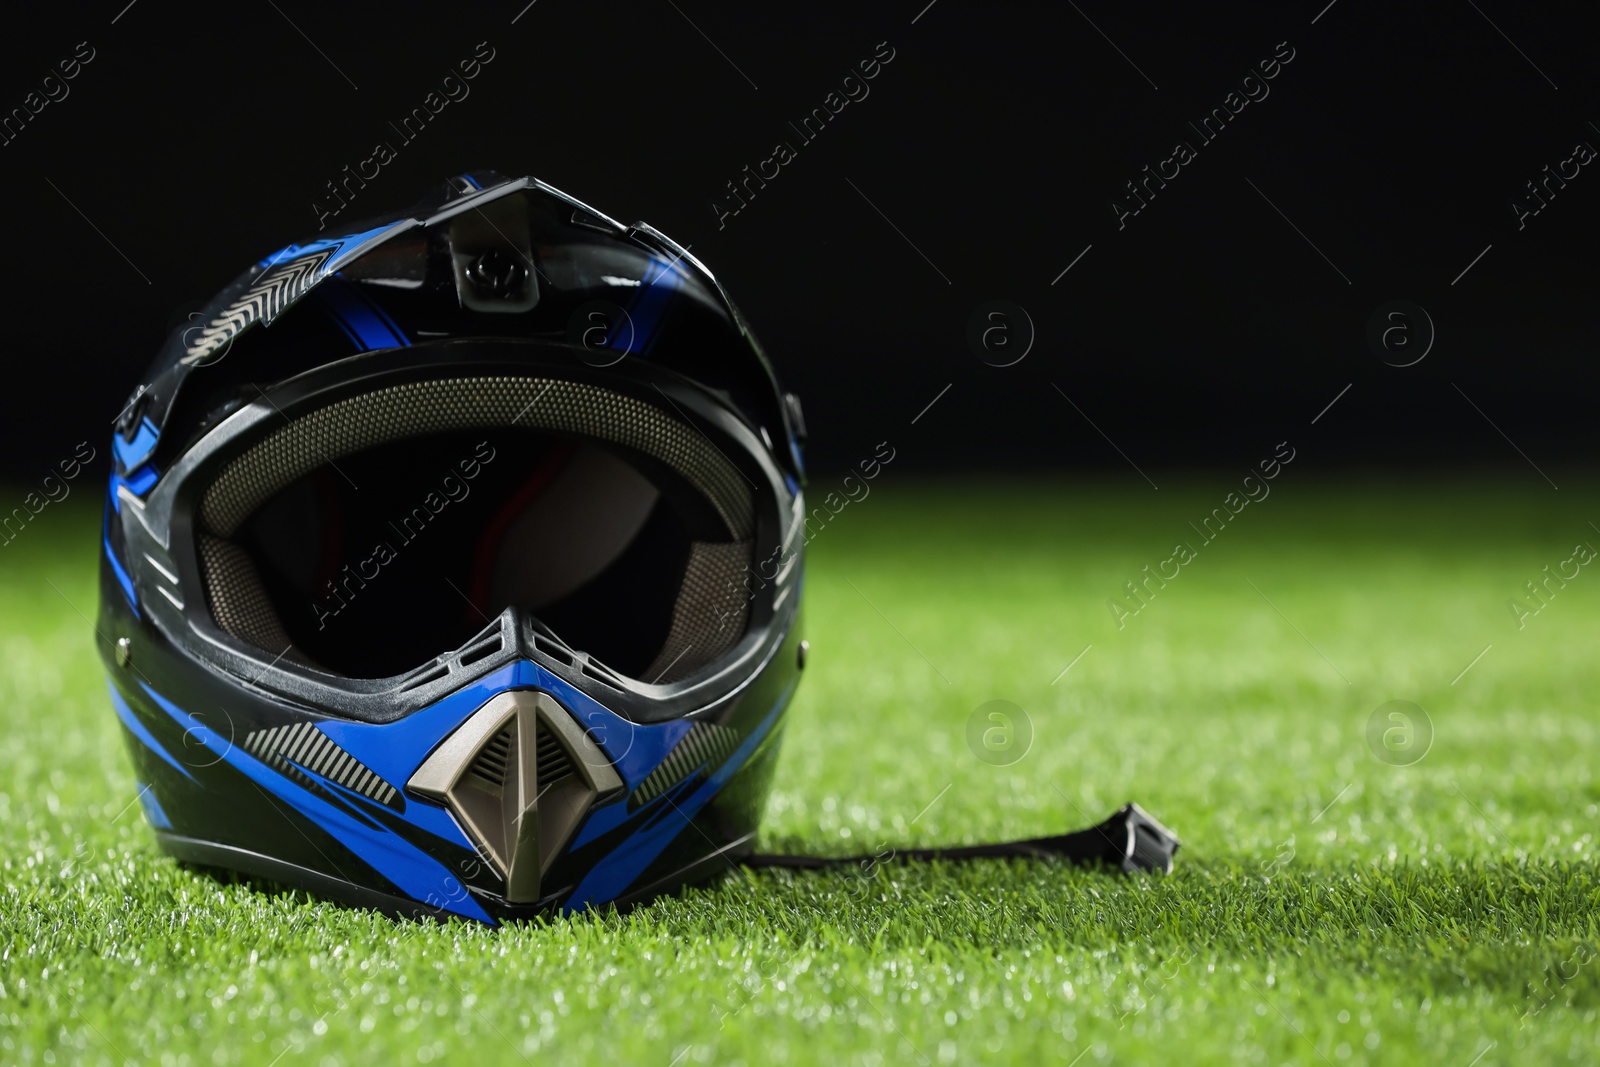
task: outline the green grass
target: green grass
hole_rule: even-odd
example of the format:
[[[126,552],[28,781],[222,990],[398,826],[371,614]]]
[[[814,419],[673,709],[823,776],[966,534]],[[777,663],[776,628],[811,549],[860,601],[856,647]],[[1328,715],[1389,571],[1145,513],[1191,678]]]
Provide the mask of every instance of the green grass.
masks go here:
[[[1506,602],[1581,539],[1600,545],[1593,491],[1526,480],[1437,486],[1317,483],[1294,467],[1120,631],[1104,603],[1146,563],[1156,564],[1232,486],[1232,476],[1148,487],[971,485],[937,491],[895,483],[892,469],[813,540],[808,592],[811,663],[792,717],[761,843],[767,850],[845,852],[1061,832],[1136,798],[1185,839],[1172,877],[1129,879],[1042,863],[996,861],[798,874],[763,872],[637,909],[500,929],[406,923],[180,868],[154,849],[91,647],[97,515],[54,507],[0,553],[0,1063],[522,1063],[1286,1063],[1591,1063],[1600,1060],[1600,868],[1596,868],[1600,575],[1586,569],[1519,630]],[[1436,729],[1431,751],[1412,767],[1378,761],[1364,736],[1373,709],[1397,697],[1425,707]],[[1021,705],[1035,733],[1027,755],[1004,768],[977,760],[965,742],[968,715],[991,698]]]

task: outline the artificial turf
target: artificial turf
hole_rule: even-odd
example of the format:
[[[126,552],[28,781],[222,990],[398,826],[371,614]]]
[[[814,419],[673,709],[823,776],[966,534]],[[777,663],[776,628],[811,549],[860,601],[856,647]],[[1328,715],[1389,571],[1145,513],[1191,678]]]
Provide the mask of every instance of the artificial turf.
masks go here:
[[[799,1063],[1591,1063],[1599,1060],[1600,787],[1594,775],[1600,681],[1600,578],[1586,566],[1519,627],[1508,600],[1535,607],[1523,585],[1600,538],[1592,487],[1515,477],[1441,484],[1318,481],[1291,471],[1207,545],[1187,528],[1220,503],[1235,479],[1195,477],[1186,484],[896,484],[890,471],[814,536],[807,585],[811,661],[792,714],[761,841],[765,850],[841,853],[1061,832],[1135,798],[1184,838],[1172,876],[1131,878],[1038,862],[1000,861],[750,874],[644,907],[502,928],[402,922],[179,867],[154,848],[92,646],[98,516],[74,500],[45,512],[0,554],[0,1062],[15,1063]],[[1433,722],[1432,748],[1410,767],[1377,759],[1366,740],[1369,717],[1392,698],[1418,703]],[[978,759],[966,740],[973,710],[997,698],[1024,708],[1034,736],[1026,755],[1006,767]],[[1106,602],[1184,539],[1196,556],[1120,630]]]

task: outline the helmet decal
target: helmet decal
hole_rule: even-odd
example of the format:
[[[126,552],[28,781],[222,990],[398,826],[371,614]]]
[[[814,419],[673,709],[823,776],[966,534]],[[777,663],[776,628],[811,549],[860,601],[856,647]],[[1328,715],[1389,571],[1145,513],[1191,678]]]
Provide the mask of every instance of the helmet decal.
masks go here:
[[[266,326],[344,264],[401,232],[418,225],[415,219],[405,220],[346,236],[289,246],[261,262],[246,288],[215,314],[203,328],[190,332],[192,339],[185,349],[182,363],[200,366],[223,357],[231,340],[257,321]]]

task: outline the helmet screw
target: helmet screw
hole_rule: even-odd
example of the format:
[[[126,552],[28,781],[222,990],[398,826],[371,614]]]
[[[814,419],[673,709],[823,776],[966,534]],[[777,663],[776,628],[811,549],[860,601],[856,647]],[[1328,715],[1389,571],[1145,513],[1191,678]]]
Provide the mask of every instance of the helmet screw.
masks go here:
[[[808,640],[803,640],[798,644],[797,655],[797,668],[804,671],[806,665],[810,646]]]
[[[478,256],[468,268],[467,275],[475,285],[496,296],[506,296],[520,284],[526,273],[524,266],[498,249],[491,249]]]
[[[122,637],[117,640],[115,647],[115,660],[118,666],[125,668],[131,663],[131,640],[127,637]]]

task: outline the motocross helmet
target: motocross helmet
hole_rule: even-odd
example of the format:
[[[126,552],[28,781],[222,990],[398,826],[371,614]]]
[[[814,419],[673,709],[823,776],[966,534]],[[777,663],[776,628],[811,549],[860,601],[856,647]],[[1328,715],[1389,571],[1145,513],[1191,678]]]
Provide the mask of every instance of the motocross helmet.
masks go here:
[[[636,902],[718,874],[750,852],[807,646],[801,641],[803,426],[797,399],[780,391],[767,357],[719,283],[688,251],[645,224],[623,225],[539,180],[470,172],[407,212],[354,225],[265,256],[171,334],[117,421],[103,539],[99,644],[151,827],[168,854],[390,912],[498,921],[544,911]]]

